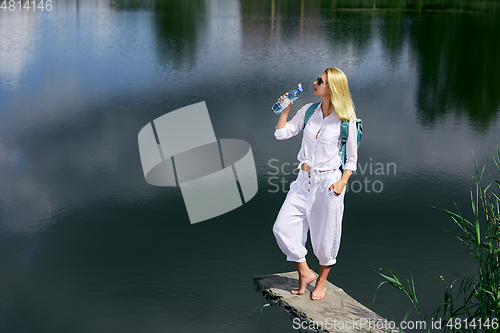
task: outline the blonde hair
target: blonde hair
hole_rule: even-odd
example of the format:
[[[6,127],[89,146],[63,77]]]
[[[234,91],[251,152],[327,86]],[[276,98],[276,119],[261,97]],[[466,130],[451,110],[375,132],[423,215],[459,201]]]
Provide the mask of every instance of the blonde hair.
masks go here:
[[[356,120],[356,116],[354,106],[349,89],[346,75],[340,70],[331,66],[324,71],[327,75],[327,80],[330,91],[331,102],[332,102],[336,115],[342,120]]]

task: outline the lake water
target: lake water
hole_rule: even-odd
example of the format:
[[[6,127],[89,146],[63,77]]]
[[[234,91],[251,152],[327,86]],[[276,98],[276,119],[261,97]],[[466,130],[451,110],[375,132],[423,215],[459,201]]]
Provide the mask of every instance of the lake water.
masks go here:
[[[332,269],[329,280],[384,317],[400,321],[411,306],[403,294],[384,285],[379,291],[375,303],[371,303],[381,279],[374,270],[386,266],[396,271],[403,280],[414,276],[420,303],[430,313],[441,303],[445,286],[439,275],[452,282],[457,274],[472,275],[474,263],[461,244],[443,229],[456,231],[449,216],[434,207],[454,210],[454,202],[466,216],[470,216],[470,191],[475,158],[481,167],[489,155],[488,147],[496,149],[500,133],[500,23],[497,3],[485,1],[415,1],[403,9],[400,1],[143,1],[51,1],[52,10],[0,10],[0,332],[295,332],[290,321],[276,307],[250,312],[265,300],[252,287],[252,276],[294,270],[277,246],[271,228],[291,182],[301,136],[281,142],[273,138],[277,118],[270,108],[279,96],[301,82],[306,88],[291,110],[292,115],[305,103],[316,101],[311,84],[327,67],[338,67],[347,74],[358,117],[363,119],[364,135],[359,148],[358,172],[352,176],[345,200],[342,241],[337,263]],[[163,114],[205,100],[216,137],[240,139],[250,142],[257,169],[259,191],[251,201],[227,214],[191,225],[179,187],[153,187],[144,180],[137,141],[140,128]],[[499,175],[490,158],[485,171],[487,183]],[[311,268],[319,272],[319,263],[310,250],[308,257]]]

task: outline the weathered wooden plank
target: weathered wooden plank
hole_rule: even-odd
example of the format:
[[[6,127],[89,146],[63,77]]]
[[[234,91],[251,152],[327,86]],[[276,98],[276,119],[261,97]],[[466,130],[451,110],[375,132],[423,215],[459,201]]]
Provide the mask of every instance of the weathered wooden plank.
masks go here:
[[[254,285],[257,291],[261,292],[266,299],[283,310],[292,319],[293,327],[298,329],[302,332],[371,332],[375,333],[390,332],[397,332],[393,324],[383,318],[354,299],[341,289],[327,281],[325,299],[312,301],[309,296],[314,289],[314,285],[309,285],[304,295],[294,295],[289,292],[298,287],[298,273],[294,271],[283,273],[258,276],[254,277]]]

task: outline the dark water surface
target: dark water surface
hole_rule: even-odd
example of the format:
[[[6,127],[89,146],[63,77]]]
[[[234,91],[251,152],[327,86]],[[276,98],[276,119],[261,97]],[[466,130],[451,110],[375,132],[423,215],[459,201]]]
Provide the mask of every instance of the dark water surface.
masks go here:
[[[274,307],[249,313],[265,300],[251,288],[252,276],[293,270],[275,242],[271,229],[291,180],[301,137],[279,142],[273,136],[277,118],[270,109],[278,96],[302,82],[306,89],[291,111],[306,103],[319,100],[312,93],[312,81],[328,67],[336,66],[347,74],[358,117],[363,119],[365,131],[359,150],[359,164],[346,197],[341,250],[329,280],[384,317],[400,321],[410,305],[402,294],[384,286],[371,303],[380,279],[374,269],[391,267],[405,279],[414,276],[423,308],[431,312],[441,303],[444,289],[440,274],[452,282],[455,273],[473,274],[473,263],[460,244],[442,229],[455,230],[449,217],[430,206],[453,209],[454,201],[468,216],[473,156],[481,167],[499,140],[500,80],[500,22],[495,1],[414,1],[402,9],[400,1],[380,1],[373,11],[373,1],[74,1],[52,1],[53,11],[0,11],[0,332],[295,332],[290,321]],[[191,226],[179,187],[155,187],[145,183],[136,138],[142,126],[167,112],[205,100],[217,138],[245,139],[251,145],[257,168],[259,184],[258,194],[242,208]],[[311,267],[318,272],[319,266],[311,250],[308,256]],[[497,176],[490,160],[485,173]]]

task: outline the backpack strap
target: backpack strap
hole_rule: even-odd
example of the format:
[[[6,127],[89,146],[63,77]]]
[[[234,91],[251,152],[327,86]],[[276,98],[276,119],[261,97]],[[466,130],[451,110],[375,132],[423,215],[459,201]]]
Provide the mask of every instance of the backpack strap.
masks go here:
[[[357,132],[357,144],[359,148],[359,145],[361,138],[363,134],[363,127],[361,118],[356,120]]]
[[[347,120],[342,120],[341,123],[340,131],[342,148],[341,149],[341,156],[342,156],[341,160],[342,164],[341,165],[341,169],[344,170],[344,166],[346,157],[346,142],[348,137],[349,127],[349,121]]]
[[[320,103],[321,102],[316,102],[318,103],[313,103],[308,109],[305,114],[304,121],[302,129],[304,129],[308,121]]]

